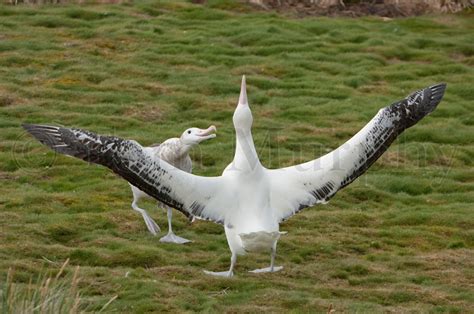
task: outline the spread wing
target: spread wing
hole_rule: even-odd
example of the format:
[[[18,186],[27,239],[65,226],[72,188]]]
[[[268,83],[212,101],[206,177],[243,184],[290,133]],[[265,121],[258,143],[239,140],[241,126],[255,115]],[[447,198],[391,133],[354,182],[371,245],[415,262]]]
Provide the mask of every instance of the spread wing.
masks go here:
[[[380,110],[374,118],[361,130],[349,140],[337,149],[318,159],[294,166],[280,169],[268,170],[271,183],[271,202],[277,217],[280,221],[286,219],[305,208],[320,203],[327,202],[338,191],[352,182],[366,171],[387,149],[394,140],[406,129],[414,125],[425,116],[434,110],[443,97],[446,86],[445,84],[438,84],[413,93],[406,98]]]
[[[96,163],[107,167],[139,189],[160,201],[188,215],[192,215],[202,219],[210,220],[222,224],[225,220],[225,212],[221,210],[229,207],[223,202],[230,199],[223,187],[224,177],[203,177],[184,172],[172,166],[163,160],[156,158],[151,150],[145,149],[135,141],[127,140],[110,136],[101,136],[85,130],[52,126],[24,124],[23,127],[32,135],[42,143],[59,153],[76,157],[88,162]]]

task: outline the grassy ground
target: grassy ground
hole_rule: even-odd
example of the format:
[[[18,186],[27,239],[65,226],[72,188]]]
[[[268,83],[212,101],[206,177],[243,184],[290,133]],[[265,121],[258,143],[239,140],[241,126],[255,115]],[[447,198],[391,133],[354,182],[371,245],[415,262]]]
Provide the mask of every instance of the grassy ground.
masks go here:
[[[347,19],[308,18],[299,20],[267,13],[251,13],[247,7],[223,1],[210,1],[207,7],[177,2],[141,2],[131,5],[0,6],[0,280],[5,281],[9,267],[15,268],[15,280],[24,283],[48,270],[55,271],[69,257],[68,275],[79,265],[84,308],[99,309],[117,294],[117,298],[107,309],[123,312],[172,311],[264,311],[324,312],[331,303],[338,312],[403,312],[464,313],[474,311],[474,170],[474,90],[474,20],[471,16],[437,16],[385,21],[379,18]],[[174,222],[177,233],[195,242],[186,246],[164,245],[148,233],[140,216],[130,209],[131,193],[127,183],[103,168],[51,153],[21,131],[21,122],[62,124],[135,139],[146,145],[180,134],[188,126],[206,127],[212,123],[218,126],[218,137],[194,150],[195,174],[218,175],[233,156],[232,112],[237,101],[241,74],[246,74],[254,120],[254,137],[265,166],[278,167],[314,158],[340,145],[362,127],[381,108],[414,90],[441,81],[449,83],[446,95],[436,112],[405,133],[367,174],[341,192],[327,204],[308,209],[283,224],[281,229],[290,232],[280,240],[277,262],[285,267],[282,272],[264,275],[248,274],[247,270],[266,266],[270,256],[254,254],[238,259],[235,279],[218,279],[205,276],[201,269],[226,270],[230,257],[222,227],[204,221],[188,226],[185,218],[176,213]],[[148,203],[151,214],[166,230],[166,214]]]

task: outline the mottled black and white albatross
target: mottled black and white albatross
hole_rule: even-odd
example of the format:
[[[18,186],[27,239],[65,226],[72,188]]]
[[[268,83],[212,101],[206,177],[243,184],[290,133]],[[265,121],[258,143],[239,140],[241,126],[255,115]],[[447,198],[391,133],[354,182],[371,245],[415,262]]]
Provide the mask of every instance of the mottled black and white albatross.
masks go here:
[[[149,147],[142,147],[157,158],[165,161],[175,167],[188,173],[192,173],[192,161],[189,155],[189,151],[200,143],[210,139],[215,138],[216,127],[212,125],[205,130],[193,127],[185,130],[179,138],[170,138],[160,144],[155,144]],[[161,231],[156,222],[150,217],[146,211],[138,206],[138,201],[143,198],[149,198],[150,196],[136,187],[130,184],[133,196],[132,208],[141,214],[149,231],[154,235]],[[190,242],[190,240],[181,237],[174,234],[172,227],[172,208],[165,204],[158,202],[161,207],[166,208],[168,221],[168,232],[166,236],[160,238],[160,242],[164,242],[182,244]],[[192,221],[194,219],[191,215]]]
[[[227,240],[232,254],[230,270],[222,272],[205,272],[217,276],[232,277],[237,256],[254,251],[271,251],[271,266],[253,272],[272,272],[282,269],[274,265],[277,242],[280,236],[279,223],[307,207],[326,202],[338,191],[352,182],[369,168],[404,130],[412,126],[434,110],[443,97],[446,84],[437,84],[413,93],[404,99],[380,110],[371,121],[349,140],[333,151],[317,159],[295,166],[277,169],[268,169],[262,166],[255,148],[251,131],[253,119],[247,100],[245,77],[243,77],[239,100],[233,116],[233,122],[236,133],[236,145],[234,158],[231,164],[226,167],[221,176],[203,177],[184,172],[161,160],[155,158],[136,141],[100,135],[80,129],[41,125],[24,124],[24,128],[41,142],[57,152],[106,166],[138,188],[169,206],[202,219],[210,220],[224,225]]]

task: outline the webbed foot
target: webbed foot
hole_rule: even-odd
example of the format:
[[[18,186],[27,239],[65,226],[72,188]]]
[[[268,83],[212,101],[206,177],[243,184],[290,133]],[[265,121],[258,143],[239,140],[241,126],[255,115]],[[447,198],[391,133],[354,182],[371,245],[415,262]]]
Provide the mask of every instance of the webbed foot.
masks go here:
[[[248,272],[255,273],[260,273],[275,272],[279,271],[283,269],[283,266],[275,266],[272,268],[273,267],[269,267],[258,269],[256,269]]]
[[[228,278],[233,277],[233,272],[231,271],[215,272],[204,270],[203,271],[204,273],[208,275],[219,277],[226,277]]]
[[[189,240],[178,236],[173,233],[168,233],[167,235],[159,239],[161,240],[158,241],[168,243],[183,244],[191,242],[193,242]]]

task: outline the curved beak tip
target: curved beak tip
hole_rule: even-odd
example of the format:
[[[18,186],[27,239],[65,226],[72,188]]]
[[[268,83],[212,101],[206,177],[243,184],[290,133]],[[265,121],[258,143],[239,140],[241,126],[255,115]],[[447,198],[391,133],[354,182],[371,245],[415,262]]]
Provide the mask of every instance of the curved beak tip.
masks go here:
[[[243,75],[241,84],[241,88],[238,105],[248,105],[247,95],[246,88],[246,79],[245,75]]]
[[[209,136],[209,138],[213,138],[217,135],[213,134],[217,132],[217,129],[213,124],[206,129],[201,131],[199,135],[200,136]]]

